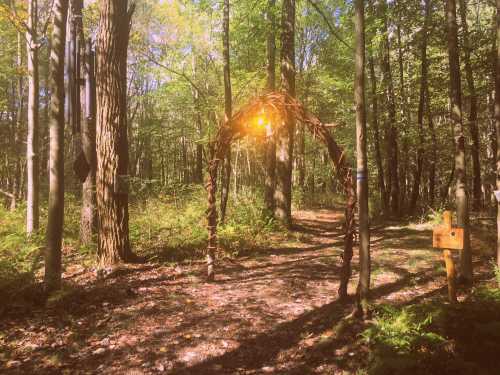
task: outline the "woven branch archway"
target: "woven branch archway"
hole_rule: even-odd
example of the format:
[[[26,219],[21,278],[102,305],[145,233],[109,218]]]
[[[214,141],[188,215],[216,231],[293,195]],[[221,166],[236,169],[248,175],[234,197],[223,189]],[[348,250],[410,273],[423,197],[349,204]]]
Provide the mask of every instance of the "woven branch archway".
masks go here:
[[[331,160],[333,169],[342,185],[346,197],[344,251],[340,278],[339,297],[347,297],[347,286],[351,273],[351,265],[353,242],[355,230],[355,217],[356,195],[352,170],[347,162],[344,151],[335,141],[326,127],[318,118],[306,111],[300,102],[284,93],[272,92],[254,99],[235,113],[231,119],[223,122],[219,128],[215,138],[209,145],[210,159],[208,166],[208,180],[206,186],[208,194],[208,207],[207,211],[208,231],[207,261],[208,271],[208,279],[213,281],[215,274],[214,265],[216,252],[218,244],[217,235],[218,216],[216,202],[217,178],[219,166],[224,159],[233,141],[254,133],[253,120],[263,113],[270,119],[275,128],[283,125],[283,119],[292,116],[297,121],[306,125],[310,132],[326,146]]]

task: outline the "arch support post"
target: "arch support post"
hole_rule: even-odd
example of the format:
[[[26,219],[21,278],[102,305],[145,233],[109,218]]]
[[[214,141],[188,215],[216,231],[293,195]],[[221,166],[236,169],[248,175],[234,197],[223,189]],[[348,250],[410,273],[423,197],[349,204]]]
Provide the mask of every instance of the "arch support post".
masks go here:
[[[220,160],[215,157],[215,145],[211,145],[211,153],[214,157],[209,161],[208,168],[208,178],[206,186],[208,197],[207,222],[208,234],[208,242],[206,254],[207,268],[207,281],[213,281],[215,277],[215,255],[218,244],[217,233],[218,217],[216,192],[217,194],[217,179]]]

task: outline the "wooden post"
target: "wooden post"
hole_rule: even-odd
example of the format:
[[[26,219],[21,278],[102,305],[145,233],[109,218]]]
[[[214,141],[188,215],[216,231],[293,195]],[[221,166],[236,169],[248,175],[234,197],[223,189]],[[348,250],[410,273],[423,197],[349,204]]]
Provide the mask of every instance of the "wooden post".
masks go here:
[[[444,211],[443,216],[443,225],[448,228],[451,228],[452,226],[452,218],[451,211]]]
[[[443,225],[434,228],[433,235],[433,247],[443,249],[443,256],[446,269],[448,289],[448,296],[451,303],[457,303],[456,288],[456,272],[451,250],[458,250],[463,249],[464,239],[464,232],[463,228],[452,228],[452,213],[446,210],[443,214]]]
[[[457,303],[456,288],[456,276],[455,267],[451,252],[448,248],[443,250],[443,255],[445,263],[446,269],[448,289],[448,298],[451,303]]]
[[[445,264],[447,277],[448,291],[448,297],[450,302],[453,303],[457,302],[456,289],[456,274],[455,267],[451,251],[448,249],[443,249],[443,256]],[[451,229],[452,225],[452,216],[451,211],[445,211],[443,214],[443,218],[444,226]]]

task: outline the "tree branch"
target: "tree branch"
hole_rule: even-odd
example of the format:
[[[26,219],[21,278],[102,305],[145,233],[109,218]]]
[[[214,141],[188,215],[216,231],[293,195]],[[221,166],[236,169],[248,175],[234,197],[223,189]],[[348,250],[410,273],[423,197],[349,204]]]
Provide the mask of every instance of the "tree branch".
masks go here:
[[[324,20],[333,36],[337,39],[348,48],[351,50],[354,50],[352,46],[351,46],[341,38],[339,34],[332,25],[330,21],[326,15],[323,11],[319,6],[319,5],[312,0],[307,0],[320,15]]]

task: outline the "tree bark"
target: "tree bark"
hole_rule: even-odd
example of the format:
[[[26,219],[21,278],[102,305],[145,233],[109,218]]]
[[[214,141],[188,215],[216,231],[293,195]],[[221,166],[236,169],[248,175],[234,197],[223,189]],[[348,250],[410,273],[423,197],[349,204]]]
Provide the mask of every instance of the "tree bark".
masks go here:
[[[50,292],[59,289],[61,284],[61,252],[64,211],[64,127],[65,123],[64,112],[65,93],[64,88],[64,66],[66,31],[66,22],[68,10],[68,0],[55,0],[54,5],[50,75],[51,104],[50,115],[50,146],[49,169],[49,189],[48,220],[46,236],[45,265],[45,276],[44,281],[46,290]]]
[[[230,63],[230,53],[229,30],[229,11],[230,9],[229,0],[224,0],[223,17],[223,49],[224,71],[224,110],[225,116],[224,121],[227,122],[232,116],[232,95],[231,86]],[[225,221],[227,206],[229,196],[231,169],[231,148],[229,147],[224,159],[224,165],[222,173],[221,204],[221,222],[224,223]]]
[[[37,30],[38,18],[38,0],[30,0],[28,3],[28,29],[26,33],[27,47],[28,77],[28,124],[27,147],[27,218],[26,229],[28,234],[31,234],[39,229],[39,121],[39,70],[38,51],[39,51]]]
[[[86,163],[89,168],[87,175],[82,187],[82,202],[80,232],[80,239],[82,244],[87,245],[91,243],[93,239],[93,235],[96,231],[97,226],[96,207],[96,196],[95,192],[96,182],[96,97],[95,67],[94,64],[95,55],[92,49],[92,43],[90,39],[86,42],[85,56],[84,77],[85,83],[85,115],[82,124],[81,134],[82,138],[82,150]]]
[[[422,29],[421,50],[421,67],[420,88],[419,103],[417,115],[418,133],[418,144],[416,160],[416,166],[409,208],[410,214],[413,214],[416,208],[419,195],[420,195],[420,185],[423,167],[424,151],[425,144],[424,131],[424,113],[426,102],[426,95],[428,92],[428,74],[427,51],[428,30],[430,21],[430,0],[424,0],[424,25]]]
[[[462,117],[461,94],[460,71],[456,14],[456,5],[455,0],[447,0],[447,6],[446,11],[447,19],[448,41],[448,50],[450,73],[450,90],[451,118],[453,126],[455,142],[455,168],[456,196],[457,222],[459,226],[464,228],[464,248],[460,253],[460,276],[463,281],[469,284],[472,283],[472,259],[470,245],[469,222],[468,201],[466,181],[465,137],[463,132]]]
[[[201,184],[203,181],[203,145],[200,143],[203,136],[203,128],[201,115],[200,111],[202,110],[198,108],[196,116],[196,128],[199,139],[198,143],[196,145],[196,156],[195,175],[195,179],[197,183]]]
[[[374,133],[374,138],[375,160],[377,168],[378,178],[378,184],[383,214],[386,215],[389,211],[389,198],[387,192],[384,175],[380,143],[380,134],[378,118],[378,105],[377,82],[375,72],[373,56],[370,53],[369,60],[369,68],[371,84],[372,108],[372,125]]]
[[[482,208],[481,170],[480,161],[480,145],[477,119],[478,115],[477,113],[478,109],[476,89],[475,87],[473,71],[470,59],[472,48],[469,38],[469,34],[467,22],[467,0],[460,0],[460,13],[462,28],[463,50],[464,64],[469,95],[470,111],[469,109],[468,125],[472,141],[471,151],[473,172],[473,196],[472,207],[476,212]]]
[[[195,160],[195,168],[194,179],[196,183],[201,184],[203,183],[203,146],[201,142],[203,134],[202,109],[200,103],[200,93],[197,87],[192,87],[193,101],[194,106],[196,111],[195,117],[196,129],[198,138],[198,142],[196,143]],[[193,74],[196,79],[197,76],[196,55],[192,59]]]
[[[495,118],[496,140],[496,184],[497,190],[500,190],[500,147],[499,149],[500,141],[500,0],[496,0],[496,39],[497,43],[496,60],[495,58],[496,65],[495,69],[496,73],[495,84],[495,113],[494,111]],[[497,199],[497,264],[500,268],[500,203]]]
[[[433,209],[435,205],[436,183],[436,175],[437,153],[437,141],[435,128],[432,114],[430,97],[429,92],[428,85],[427,85],[425,94],[426,100],[426,110],[428,122],[429,129],[431,137],[431,156],[429,162],[429,206]]]
[[[401,130],[401,147],[402,155],[408,155],[409,153],[408,133],[407,128],[411,122],[410,115],[408,97],[405,87],[404,72],[403,51],[401,37],[401,17],[399,14],[396,26],[399,74],[399,84],[400,88],[399,92],[400,100],[400,125],[396,128]],[[408,195],[409,191],[408,182],[408,172],[409,158],[405,157],[398,163],[399,187],[399,213],[403,212],[407,206]],[[401,4],[395,3],[396,9]],[[399,8],[396,13],[400,13]]]
[[[274,199],[276,179],[276,148],[275,135],[274,132],[266,137],[265,152],[265,181],[264,202],[267,215],[274,215],[274,205],[275,207]],[[268,92],[275,91],[276,87],[276,20],[274,16],[276,0],[268,0],[267,16],[268,26],[269,28],[267,38],[267,82],[266,87]]]
[[[97,103],[97,134],[96,138],[97,152],[97,169],[96,184],[99,227],[98,250],[99,261],[101,266],[107,266],[115,264],[121,261],[131,261],[135,259],[130,247],[129,236],[128,191],[128,148],[127,125],[127,53],[131,18],[134,8],[128,10],[128,0],[101,0],[100,5],[100,11],[99,32],[97,36],[97,66],[96,83]]]
[[[390,46],[387,19],[387,0],[380,1],[380,13],[383,18],[383,46],[382,67],[386,98],[388,109],[388,119],[389,123],[386,125],[386,129],[388,153],[388,168],[390,185],[390,207],[392,215],[397,217],[400,213],[399,201],[400,191],[398,172],[398,134],[396,126],[396,109],[395,98],[390,59]]]
[[[19,74],[17,82],[17,100],[16,115],[14,141],[13,147],[14,151],[15,177],[14,177],[11,202],[10,207],[12,211],[17,208],[17,199],[21,198],[22,185],[21,184],[21,159],[20,161],[21,147],[20,142],[21,138],[24,101],[24,83],[22,74]],[[18,43],[17,50],[17,68],[21,71],[23,65],[22,58],[22,36],[19,31],[17,34]]]
[[[285,120],[284,118],[285,126],[280,127],[276,135],[276,183],[274,199],[275,207],[274,211],[276,219],[282,222],[285,226],[290,227],[292,223],[291,210],[292,186],[292,168],[294,137],[295,121],[291,113],[288,111]],[[295,53],[294,46],[295,24],[295,0],[284,0],[282,5],[281,64],[281,76],[282,90],[291,97],[295,97]]]
[[[365,63],[365,41],[364,18],[364,0],[355,0],[355,38],[356,42],[355,53],[355,80],[354,84],[355,94],[356,118],[357,172],[357,195],[359,214],[360,270],[360,274],[357,292],[358,305],[357,310],[361,313],[366,312],[368,305],[368,297],[370,286],[370,236],[368,202],[368,177],[366,135],[365,83],[365,77],[364,73]]]

